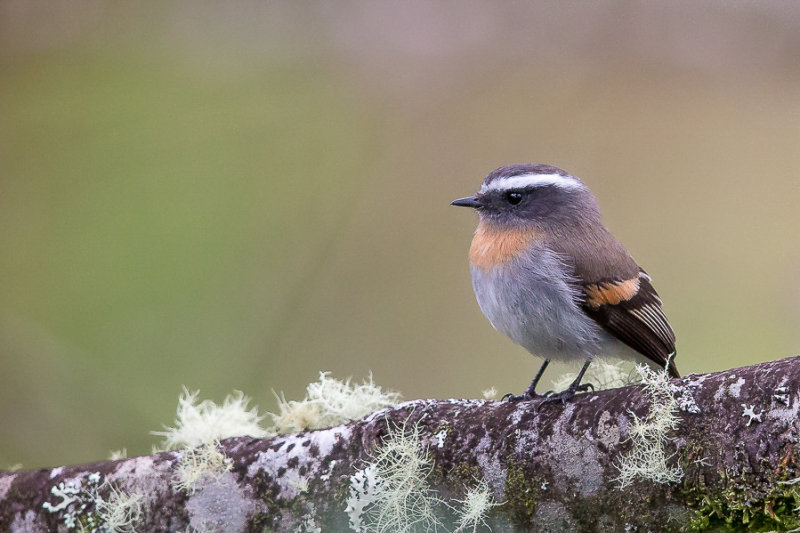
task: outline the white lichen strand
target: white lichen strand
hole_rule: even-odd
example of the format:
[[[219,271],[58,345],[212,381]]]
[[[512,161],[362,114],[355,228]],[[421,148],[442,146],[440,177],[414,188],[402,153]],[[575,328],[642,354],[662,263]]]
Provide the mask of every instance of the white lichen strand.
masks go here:
[[[112,450],[109,455],[109,460],[113,461],[127,458],[127,450],[126,448],[122,448],[117,450]]]
[[[110,533],[135,533],[137,524],[142,512],[143,494],[122,491],[109,484],[109,492],[106,498],[101,497],[99,493],[102,487],[98,491],[95,501],[95,510],[101,523],[101,529]]]
[[[223,404],[219,405],[209,400],[197,401],[199,391],[191,392],[185,387],[179,401],[174,427],[165,427],[165,431],[154,431],[153,434],[164,438],[161,448],[168,450],[187,448],[192,448],[231,437],[248,436],[259,438],[266,438],[270,433],[259,425],[264,416],[259,416],[257,408],[247,408],[250,401],[241,391],[235,391],[224,399]]]
[[[500,504],[495,502],[487,482],[484,478],[478,481],[477,485],[468,489],[464,499],[456,500],[459,505],[455,510],[458,518],[456,532],[467,532],[476,533],[481,526],[488,528],[485,520],[489,511]]]
[[[232,461],[225,456],[219,449],[219,443],[215,442],[184,450],[181,460],[176,468],[173,480],[173,487],[177,490],[184,491],[190,494],[194,493],[199,483],[209,481],[218,482],[221,477],[232,468]]]
[[[490,400],[495,400],[499,399],[499,395],[497,389],[493,386],[483,390],[481,394],[483,399]]]
[[[430,531],[442,526],[435,509],[441,502],[436,497],[427,480],[432,468],[432,463],[422,443],[419,426],[409,427],[405,424],[391,428],[385,439],[372,453],[372,459],[368,465],[351,476],[350,496],[346,508],[352,529],[358,532],[393,533],[409,533],[413,531]]]
[[[619,475],[616,479],[621,489],[628,486],[636,479],[640,478],[663,484],[680,481],[684,473],[680,467],[667,464],[668,457],[665,446],[670,439],[670,435],[677,427],[680,421],[678,414],[679,404],[671,390],[667,371],[654,371],[645,365],[638,365],[637,369],[645,386],[645,390],[651,401],[650,411],[644,419],[633,414],[633,420],[629,433],[632,448],[621,459],[618,465]]]
[[[274,431],[279,434],[318,429],[335,426],[359,419],[375,411],[397,404],[401,398],[397,392],[383,391],[381,387],[374,384],[371,374],[363,383],[351,384],[351,377],[343,381],[329,377],[329,372],[320,372],[319,381],[307,385],[305,399],[298,401],[287,401],[283,395],[276,395],[278,402],[278,413],[270,413]]]

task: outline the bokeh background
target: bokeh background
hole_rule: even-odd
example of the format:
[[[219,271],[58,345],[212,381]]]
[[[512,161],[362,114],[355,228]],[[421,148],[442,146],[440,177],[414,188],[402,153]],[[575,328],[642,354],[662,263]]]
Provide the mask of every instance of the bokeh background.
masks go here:
[[[447,204],[476,190],[486,173],[503,164],[534,161],[555,164],[583,178],[598,195],[608,224],[654,278],[677,334],[681,372],[707,372],[800,353],[800,3],[789,1],[604,0],[587,2],[397,1],[108,2],[96,0],[0,1],[0,469],[20,462],[25,468],[104,459],[112,449],[127,447],[129,454],[148,453],[156,438],[147,433],[171,421],[182,384],[218,401],[234,388],[246,391],[263,410],[274,407],[273,389],[297,399],[321,369],[362,380],[372,371],[376,382],[410,397],[477,397],[492,384],[501,392],[523,390],[539,363],[490,327],[473,300],[466,257],[476,215]]]

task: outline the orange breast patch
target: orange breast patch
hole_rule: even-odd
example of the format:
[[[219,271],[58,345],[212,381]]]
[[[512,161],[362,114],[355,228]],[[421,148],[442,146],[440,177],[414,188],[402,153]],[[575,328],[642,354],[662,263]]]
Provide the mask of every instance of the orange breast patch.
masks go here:
[[[481,222],[478,227],[472,241],[469,254],[471,264],[484,270],[489,270],[495,267],[506,263],[529,248],[530,244],[537,239],[537,233],[533,230],[528,228],[522,229],[508,229],[500,228]]]
[[[586,304],[593,308],[598,308],[604,305],[616,305],[623,301],[631,300],[638,292],[640,284],[638,276],[637,278],[616,282],[609,282],[585,285],[584,290],[587,297]]]

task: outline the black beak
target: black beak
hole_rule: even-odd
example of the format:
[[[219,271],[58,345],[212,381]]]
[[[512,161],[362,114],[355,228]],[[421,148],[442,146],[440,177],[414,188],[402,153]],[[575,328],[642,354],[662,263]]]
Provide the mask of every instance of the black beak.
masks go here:
[[[481,202],[480,202],[476,196],[469,196],[471,197],[466,197],[455,200],[450,205],[457,206],[461,206],[465,207],[478,208],[482,206]]]

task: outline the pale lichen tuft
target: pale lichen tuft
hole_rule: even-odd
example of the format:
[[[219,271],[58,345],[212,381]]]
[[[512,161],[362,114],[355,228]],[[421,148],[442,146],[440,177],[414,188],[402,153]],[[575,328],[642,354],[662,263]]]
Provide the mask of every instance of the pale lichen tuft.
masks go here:
[[[495,400],[499,399],[499,395],[497,389],[493,386],[482,391],[482,395],[483,399],[490,400]]]
[[[257,408],[247,408],[250,401],[241,391],[235,391],[226,397],[221,406],[209,400],[197,401],[199,391],[191,392],[184,387],[183,393],[180,397],[174,427],[165,427],[165,431],[154,431],[153,434],[164,438],[161,447],[167,450],[196,447],[230,437],[247,436],[262,438],[269,436],[269,432],[259,425],[264,416],[259,416]]]
[[[109,485],[110,489],[107,498],[103,498],[98,495],[95,500],[95,509],[102,526],[103,531],[118,533],[135,533],[137,524],[142,512],[143,495],[135,492],[130,493],[116,489],[113,485]]]
[[[641,379],[639,375],[630,364],[622,360],[614,361],[603,358],[596,358],[589,367],[584,377],[583,382],[592,384],[595,391],[617,388],[641,383]],[[553,390],[557,391],[566,389],[574,380],[577,376],[577,372],[568,372],[553,381]]]
[[[665,446],[670,439],[670,433],[676,429],[679,423],[679,405],[670,388],[669,377],[666,371],[655,371],[644,365],[637,365],[637,369],[645,386],[644,389],[651,401],[650,411],[644,419],[633,414],[633,422],[629,432],[629,439],[632,444],[631,449],[621,459],[618,466],[620,474],[616,480],[621,488],[629,486],[635,479],[640,478],[663,484],[678,481],[683,477],[683,470],[678,466],[669,466],[667,462],[668,458]]]
[[[126,448],[122,448],[117,450],[112,450],[109,455],[109,460],[113,461],[117,460],[126,459],[127,457],[127,450]]]
[[[274,431],[279,434],[330,427],[356,420],[379,409],[394,405],[400,401],[400,394],[390,391],[383,391],[381,387],[374,384],[371,376],[361,383],[351,384],[350,377],[344,381],[329,377],[329,372],[320,372],[319,380],[308,385],[304,399],[299,401],[287,401],[283,395],[276,395],[278,402],[278,413],[269,413],[273,421]]]
[[[442,524],[436,514],[436,506],[441,503],[432,490],[427,479],[432,470],[432,462],[422,443],[418,425],[410,428],[405,424],[391,429],[382,444],[373,451],[370,463],[352,477],[347,509],[351,526],[354,530],[381,533],[408,533],[419,530],[425,531],[438,528]]]
[[[184,450],[181,460],[176,469],[172,485],[178,490],[193,493],[201,481],[219,481],[223,474],[232,468],[232,461],[220,451],[218,442],[214,442]]]
[[[467,532],[476,533],[479,527],[488,528],[485,520],[488,513],[492,508],[501,504],[495,502],[486,480],[481,479],[476,486],[468,489],[464,499],[455,501],[461,505],[456,510],[458,520],[458,524],[455,532]]]

